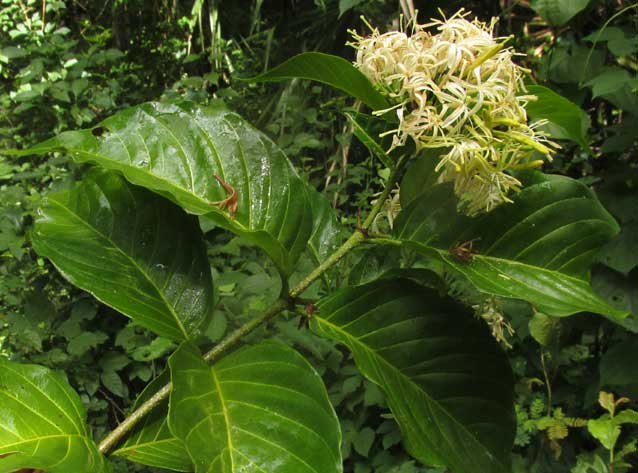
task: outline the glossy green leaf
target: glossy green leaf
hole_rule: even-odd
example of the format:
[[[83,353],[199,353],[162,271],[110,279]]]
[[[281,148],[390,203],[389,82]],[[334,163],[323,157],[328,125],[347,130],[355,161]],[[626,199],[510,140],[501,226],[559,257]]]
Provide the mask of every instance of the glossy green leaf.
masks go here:
[[[509,458],[515,431],[512,375],[507,359],[485,325],[464,308],[450,299],[442,299],[439,293],[408,280],[395,278],[344,289],[320,302],[318,310],[311,323],[312,329],[320,335],[343,343],[352,351],[357,365],[364,375],[384,389],[390,408],[403,433],[406,448],[416,458],[426,464],[446,466],[455,473],[504,473],[508,471]]]
[[[326,196],[319,192],[309,186],[308,192],[310,197],[313,217],[313,230],[308,243],[308,248],[315,262],[318,264],[322,262],[334,252],[343,242],[347,236],[344,228],[339,222],[335,211]]]
[[[242,348],[211,367],[205,362],[196,348],[189,344],[183,344],[169,359],[173,386],[169,410],[169,426],[176,437],[183,439],[195,466],[195,472],[237,473],[241,472],[314,473],[342,472],[339,424],[321,379],[305,359],[292,349],[278,343],[265,343],[260,345]]]
[[[545,131],[549,133],[554,139],[568,139],[575,142],[584,148],[588,149],[587,136],[587,131],[589,127],[589,117],[581,108],[569,100],[546,87],[535,85],[531,85],[527,87],[530,94],[536,96],[537,100],[530,102],[526,107],[529,117],[533,120],[548,120],[549,124],[545,126]]]
[[[209,216],[221,226],[250,240],[265,250],[284,273],[290,273],[307,242],[311,229],[311,215],[305,184],[281,150],[274,143],[236,114],[227,110],[220,104],[204,108],[186,101],[175,104],[148,103],[127,109],[105,120],[91,130],[65,132],[28,150],[11,152],[18,155],[41,154],[58,150],[68,152],[77,162],[92,162],[120,172],[131,182],[167,197],[190,213]],[[236,197],[236,210],[233,215],[234,199]],[[226,189],[218,177],[230,187]]]
[[[296,78],[309,79],[329,85],[350,95],[367,105],[374,110],[381,110],[389,107],[388,101],[374,87],[367,77],[349,62],[341,57],[317,52],[308,52],[297,55],[268,71],[254,78],[248,79],[252,82],[281,81]]]
[[[182,441],[174,437],[168,427],[168,399],[161,403],[137,425],[126,441],[113,455],[124,457],[131,461],[142,464],[175,471],[188,472],[192,471],[192,463]],[[153,395],[171,379],[167,370],[149,383],[135,402],[133,408],[135,409]]]
[[[49,473],[89,472],[94,473],[106,473],[111,471],[110,467],[98,450],[90,435],[86,425],[86,411],[78,395],[61,376],[44,367],[14,363],[0,358],[0,473],[10,473],[23,468],[42,469]]]
[[[584,310],[618,318],[626,316],[626,312],[615,309],[593,292],[588,282],[590,265],[595,251],[619,231],[618,225],[586,186],[570,178],[531,173],[526,180],[527,187],[512,197],[514,203],[502,205],[488,214],[473,219],[457,213],[457,202],[451,184],[441,184],[426,189],[407,206],[398,217],[395,229],[398,238],[424,255],[443,262],[463,274],[481,291],[501,296],[526,300],[548,315],[565,316]],[[468,259],[458,258],[451,251],[454,247],[472,241],[472,256]]]
[[[544,19],[552,25],[559,26],[565,24],[576,15],[585,9],[589,3],[589,0],[532,0],[531,7]]]
[[[160,335],[174,339],[186,339],[204,327],[212,313],[212,281],[205,248],[196,219],[186,214],[172,203],[144,189],[131,185],[118,174],[95,168],[76,187],[69,191],[49,195],[38,211],[32,238],[34,247],[39,254],[48,257],[69,281],[92,294],[98,299]]]

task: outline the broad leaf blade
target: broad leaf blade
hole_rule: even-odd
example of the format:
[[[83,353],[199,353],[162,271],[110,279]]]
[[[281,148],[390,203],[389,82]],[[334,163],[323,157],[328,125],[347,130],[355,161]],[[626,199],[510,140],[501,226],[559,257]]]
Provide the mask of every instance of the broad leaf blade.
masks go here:
[[[196,219],[168,201],[146,190],[129,184],[118,174],[93,168],[80,184],[70,191],[48,195],[38,212],[32,237],[34,246],[38,253],[49,258],[69,281],[92,294],[98,299],[160,335],[176,340],[188,338],[204,326],[212,313],[212,281],[205,248]]]
[[[590,0],[532,0],[531,4],[531,8],[535,10],[540,16],[552,25],[559,26],[566,23],[588,6]]]
[[[538,99],[530,102],[526,108],[529,115],[532,120],[538,120],[542,119],[550,121],[546,127],[551,136],[557,139],[568,139],[573,141],[588,150],[587,131],[589,127],[589,117],[582,109],[568,99],[545,87],[536,85],[529,85],[527,91]]]
[[[110,467],[93,442],[86,427],[86,412],[79,397],[61,376],[44,367],[33,365],[23,365],[0,359],[0,473],[9,473],[24,468],[41,469],[51,473],[85,472],[100,473],[110,472]]]
[[[147,103],[125,110],[107,119],[91,130],[65,132],[30,149],[12,153],[23,155],[45,153],[58,150],[67,151],[77,162],[92,162],[120,172],[131,182],[167,197],[190,213],[210,216],[221,226],[247,238],[265,250],[285,273],[289,274],[306,245],[311,229],[311,216],[305,185],[281,150],[263,134],[251,126],[239,116],[220,105],[201,107],[187,101],[175,104]],[[233,216],[233,191],[236,192],[236,211]],[[230,187],[226,188],[217,176]]]
[[[237,473],[247,471],[257,471],[285,473],[328,473],[341,471],[340,436],[339,424],[320,377],[308,363],[295,351],[280,344],[266,343],[256,346],[243,348],[209,367],[195,347],[189,344],[182,345],[169,359],[173,386],[169,411],[169,425],[174,434],[185,441],[186,448],[194,462],[196,472]]]
[[[427,149],[422,151],[419,158],[412,163],[408,172],[405,173],[400,184],[400,202],[401,208],[407,208],[412,201],[420,196],[424,191],[436,185],[441,173],[436,171],[436,167],[442,154],[446,154],[442,150],[438,149]]]
[[[618,225],[586,186],[570,178],[533,173],[528,178],[528,187],[512,197],[514,202],[500,207],[484,216],[472,219],[456,212],[457,202],[451,184],[437,185],[425,190],[406,207],[397,219],[396,232],[397,237],[423,254],[442,261],[463,274],[481,291],[502,296],[526,300],[548,315],[564,316],[583,311],[590,311],[613,317],[624,317],[627,313],[615,309],[592,292],[588,282],[589,270],[595,251],[619,231]],[[452,255],[451,248],[471,240],[474,254],[467,262]]]
[[[381,110],[389,107],[388,102],[374,87],[367,77],[366,77],[348,61],[340,57],[317,52],[308,52],[297,55],[268,71],[254,78],[248,79],[252,82],[279,81],[298,78],[314,80],[337,88],[359,100],[374,110]]]
[[[192,471],[192,463],[182,441],[174,437],[168,427],[168,399],[161,403],[135,428],[126,441],[113,455],[124,457],[131,461],[150,466],[169,469],[175,471],[188,472]],[[136,409],[170,381],[168,369],[148,384],[135,403],[132,409]]]
[[[369,379],[382,387],[394,416],[401,427],[407,448],[414,457],[427,464],[447,466],[456,473],[504,473],[508,471],[509,457],[515,431],[515,421],[513,405],[513,381],[508,361],[483,323],[473,317],[466,309],[449,299],[442,299],[437,292],[423,287],[409,280],[395,278],[344,289],[322,301],[318,307],[319,311],[311,323],[313,330],[320,335],[343,343],[353,352],[358,367]]]

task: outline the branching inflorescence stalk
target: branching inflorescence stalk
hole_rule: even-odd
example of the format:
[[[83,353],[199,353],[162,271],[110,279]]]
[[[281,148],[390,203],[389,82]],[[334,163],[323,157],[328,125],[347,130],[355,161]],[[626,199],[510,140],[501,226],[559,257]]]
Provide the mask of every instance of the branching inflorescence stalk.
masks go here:
[[[369,214],[365,220],[340,247],[298,284],[288,292],[288,299],[281,298],[274,302],[267,311],[252,319],[235,330],[204,355],[205,360],[211,364],[218,360],[222,355],[235,346],[248,334],[286,309],[294,307],[295,301],[311,284],[319,278],[329,269],[335,265],[350,251],[366,239],[368,230],[393,189],[403,169],[404,157],[400,157],[390,176],[382,193],[373,206]],[[143,403],[129,415],[101,441],[98,447],[101,454],[107,454],[147,415],[170,395],[172,384],[169,382],[157,391],[153,396]]]

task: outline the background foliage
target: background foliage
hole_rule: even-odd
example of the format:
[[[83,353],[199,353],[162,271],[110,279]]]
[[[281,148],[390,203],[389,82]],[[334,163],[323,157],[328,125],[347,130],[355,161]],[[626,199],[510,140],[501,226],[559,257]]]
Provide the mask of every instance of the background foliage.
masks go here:
[[[374,0],[184,1],[115,0],[108,2],[1,0],[0,5],[0,148],[25,147],[59,132],[90,125],[127,106],[153,99],[183,97],[203,104],[219,97],[273,138],[317,189],[329,196],[335,208],[349,216],[366,207],[379,189],[380,167],[353,135],[353,129],[340,110],[353,104],[328,87],[297,80],[282,84],[249,84],[240,80],[260,73],[301,51],[321,51],[352,58],[347,29],[365,30],[360,15],[381,28],[396,26],[402,2]],[[525,304],[481,299],[462,280],[448,279],[457,297],[484,314],[494,310],[504,313],[515,329],[507,348],[516,379],[518,429],[514,454],[516,472],[606,473],[612,449],[618,473],[624,461],[636,466],[635,428],[625,422],[614,443],[603,435],[608,397],[598,395],[603,390],[628,399],[619,409],[634,408],[638,397],[638,373],[634,360],[638,353],[638,257],[632,243],[638,240],[638,163],[636,159],[638,116],[638,18],[636,5],[621,0],[485,1],[414,2],[421,20],[464,7],[484,19],[499,16],[498,35],[514,35],[514,48],[529,54],[519,60],[533,71],[531,81],[549,87],[579,107],[564,107],[558,96],[550,132],[561,138],[562,148],[547,171],[573,177],[590,186],[621,225],[621,233],[598,254],[593,277],[595,288],[618,307],[632,311],[623,328],[587,313],[561,319],[551,318]],[[83,168],[64,157],[19,159],[0,156],[0,356],[42,364],[66,374],[88,410],[90,423],[99,438],[120,421],[147,381],[162,370],[175,344],[121,318],[109,316],[111,310],[65,282],[45,260],[37,257],[28,241],[34,210],[42,193],[68,187],[82,175]],[[324,378],[341,422],[346,472],[437,472],[417,464],[403,452],[396,424],[382,415],[389,411],[380,390],[360,375],[346,351],[299,328],[296,319],[277,319],[264,331],[274,332],[308,356]],[[267,308],[280,292],[276,267],[248,242],[200,221],[208,243],[208,256],[216,283],[215,312],[205,335],[214,343],[228,330]],[[377,250],[372,254],[355,253],[349,262],[350,271],[336,279],[352,283],[369,281],[397,256],[392,250]],[[118,471],[153,471],[129,463]],[[343,223],[354,227],[358,221],[342,217]]]

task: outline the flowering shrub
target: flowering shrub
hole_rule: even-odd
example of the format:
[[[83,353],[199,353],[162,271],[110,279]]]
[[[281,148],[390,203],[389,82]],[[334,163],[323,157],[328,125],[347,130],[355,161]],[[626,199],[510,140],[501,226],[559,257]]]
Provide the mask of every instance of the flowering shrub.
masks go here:
[[[512,328],[501,312],[503,299],[522,300],[547,317],[562,317],[581,312],[598,313],[620,324],[628,314],[592,291],[588,278],[594,252],[620,231],[617,224],[588,187],[578,180],[531,171],[519,179],[508,172],[539,165],[529,154],[535,150],[548,157],[553,145],[527,123],[520,69],[501,40],[492,38],[492,26],[457,16],[427,25],[412,24],[412,31],[357,37],[358,68],[342,58],[316,53],[298,55],[254,80],[282,80],[297,77],[328,83],[362,101],[393,134],[392,157],[374,137],[374,128],[352,116],[358,137],[385,166],[383,187],[365,218],[348,233],[328,201],[301,177],[283,152],[268,137],[219,102],[206,106],[186,101],[145,103],[118,113],[89,129],[64,132],[31,148],[7,151],[13,157],[57,152],[93,167],[72,188],[52,193],[40,203],[31,236],[34,250],[51,261],[67,280],[178,348],[169,357],[167,369],[148,385],[122,423],[97,444],[86,424],[86,408],[78,395],[60,375],[43,367],[0,360],[0,472],[31,468],[54,473],[82,472],[111,473],[110,453],[137,463],[178,471],[215,472],[339,473],[343,471],[341,426],[321,377],[300,353],[285,344],[271,341],[256,343],[249,335],[282,313],[300,317],[299,329],[308,328],[317,339],[328,339],[347,348],[362,375],[383,390],[384,400],[403,436],[406,452],[425,465],[444,467],[455,473],[509,473],[516,430],[513,373],[503,349]],[[219,299],[202,228],[213,226],[242,237],[270,257],[279,284],[270,306],[209,347],[203,339]],[[397,249],[398,256],[363,283],[343,260],[366,266],[369,252],[383,248]],[[441,149],[440,176],[432,176],[430,157],[417,154],[422,148]],[[475,305],[449,283],[451,274],[484,300]],[[416,143],[417,153],[403,146],[409,137]],[[382,233],[382,215],[391,231]]]

